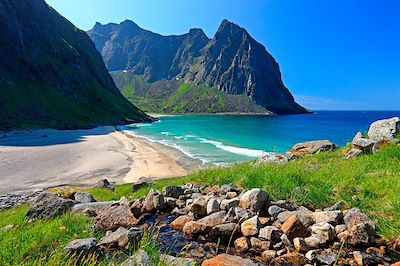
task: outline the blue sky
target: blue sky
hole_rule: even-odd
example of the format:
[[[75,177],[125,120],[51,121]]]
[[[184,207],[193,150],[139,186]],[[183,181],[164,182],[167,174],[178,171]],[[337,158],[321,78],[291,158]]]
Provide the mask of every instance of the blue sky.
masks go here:
[[[143,28],[162,34],[182,34],[194,27],[202,28],[208,36],[212,37],[222,20],[226,18],[244,27],[255,39],[264,44],[280,65],[285,85],[289,88],[298,102],[309,108],[316,110],[326,109],[361,110],[400,110],[400,1],[392,0],[379,1],[375,0],[333,0],[329,1],[313,0],[232,0],[228,1],[216,0],[112,0],[48,0],[46,2],[81,29],[88,30],[98,21],[102,23],[120,22],[126,19],[131,19]]]

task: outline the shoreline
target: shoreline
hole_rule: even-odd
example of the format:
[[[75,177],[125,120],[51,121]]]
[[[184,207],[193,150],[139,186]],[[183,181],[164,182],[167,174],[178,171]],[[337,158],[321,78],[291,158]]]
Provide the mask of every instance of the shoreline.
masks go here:
[[[0,195],[24,193],[57,186],[93,185],[102,179],[106,179],[117,184],[132,183],[142,176],[147,176],[155,179],[184,176],[189,173],[200,169],[202,165],[201,161],[187,156],[179,150],[159,143],[154,143],[144,138],[130,135],[117,129],[113,126],[103,126],[92,129],[76,130],[55,130],[49,129],[9,132],[0,138]]]

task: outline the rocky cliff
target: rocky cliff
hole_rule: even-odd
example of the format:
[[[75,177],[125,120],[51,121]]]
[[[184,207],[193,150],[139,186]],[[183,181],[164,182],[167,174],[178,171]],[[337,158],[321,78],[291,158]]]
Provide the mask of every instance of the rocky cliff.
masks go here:
[[[112,73],[117,85],[124,95],[140,105],[143,101],[147,103],[156,99],[156,103],[162,103],[155,109],[149,111],[164,111],[191,112],[194,103],[197,112],[245,112],[302,113],[307,112],[304,108],[298,105],[289,91],[282,82],[279,66],[272,56],[266,51],[265,47],[253,39],[246,30],[224,19],[213,39],[209,40],[201,29],[191,29],[187,34],[176,36],[162,36],[143,29],[131,21],[125,21],[120,24],[112,24],[102,25],[98,23],[88,33],[103,57],[107,67]],[[232,105],[233,109],[224,105],[218,105],[214,108],[209,108],[209,104],[204,108],[199,104],[187,101],[195,99],[192,95],[202,96],[199,87],[214,91],[212,95],[206,97],[206,101],[222,101],[234,99]],[[168,92],[162,91],[163,87],[151,85],[159,81],[168,81],[175,82],[180,81],[178,85]],[[182,84],[190,87],[182,94],[179,90]],[[142,77],[144,81],[139,84],[135,84],[131,81]],[[175,101],[171,109],[169,104],[172,98]],[[250,99],[251,108],[247,102],[244,98]],[[126,78],[126,72],[130,73],[131,78]],[[159,87],[156,94],[153,87]],[[236,95],[240,97],[231,97],[226,95]],[[154,90],[148,92],[150,87]],[[223,92],[222,96],[217,92]],[[142,106],[148,107],[148,104]]]
[[[1,0],[0,5],[0,26],[1,30],[0,43],[0,129],[32,127],[45,127],[70,128],[91,126],[99,124],[122,123],[129,121],[145,121],[149,119],[145,114],[130,103],[123,97],[116,87],[104,64],[100,55],[86,33],[78,29],[49,6],[42,0]]]

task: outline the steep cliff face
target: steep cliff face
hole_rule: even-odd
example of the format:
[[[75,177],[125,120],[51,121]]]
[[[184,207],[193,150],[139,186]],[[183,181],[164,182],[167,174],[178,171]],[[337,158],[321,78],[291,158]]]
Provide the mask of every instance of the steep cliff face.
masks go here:
[[[296,103],[293,97],[282,81],[279,66],[273,57],[266,51],[265,47],[253,39],[246,30],[224,19],[213,39],[209,40],[201,29],[193,29],[187,34],[176,36],[162,36],[142,29],[129,20],[119,24],[96,25],[88,33],[101,53],[109,70],[115,72],[113,76],[120,90],[129,98],[134,99],[138,94],[133,90],[134,84],[124,82],[120,80],[133,80],[121,78],[121,71],[127,71],[135,75],[143,76],[145,82],[152,83],[162,80],[182,80],[192,88],[197,89],[203,85],[208,88],[215,88],[227,95],[243,95],[249,98],[255,108],[240,107],[241,100],[238,107],[233,110],[223,107],[224,112],[249,112],[249,110],[258,110],[253,112],[259,112],[263,107],[265,112],[271,112],[279,114],[288,113],[303,113],[307,111]],[[221,108],[217,110],[206,108],[202,112],[219,112]],[[153,98],[155,94],[154,88],[163,89],[159,86],[151,86]],[[158,92],[156,99],[162,98],[163,92]],[[168,111],[164,108],[150,111]],[[182,100],[175,103],[182,105]],[[141,94],[144,98],[151,96]],[[183,101],[186,98],[180,95]],[[193,93],[189,88],[187,92]]]
[[[0,42],[0,128],[46,127],[69,128],[90,126],[98,124],[121,123],[128,121],[145,121],[150,119],[125,99],[116,87],[104,64],[100,55],[86,33],[78,29],[49,6],[42,0],[1,0],[0,5],[0,27],[1,31]]]

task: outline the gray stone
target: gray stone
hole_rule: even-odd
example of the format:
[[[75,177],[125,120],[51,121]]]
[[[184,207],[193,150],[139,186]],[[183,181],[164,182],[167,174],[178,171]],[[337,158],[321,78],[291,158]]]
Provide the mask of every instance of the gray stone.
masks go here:
[[[331,224],[327,223],[317,223],[311,226],[311,231],[313,236],[317,236],[321,239],[327,243],[333,240],[334,240],[335,235],[335,231],[333,226]]]
[[[339,201],[337,202],[332,206],[324,209],[324,211],[330,211],[343,210],[345,203],[344,201]]]
[[[237,207],[239,204],[239,198],[235,198],[231,199],[223,199],[220,204],[220,208],[223,210],[227,210],[226,211],[230,209],[231,208]]]
[[[313,219],[315,223],[329,223],[333,225],[336,225],[340,223],[343,218],[343,214],[342,211],[338,210],[340,211],[324,211],[314,212],[312,215]]]
[[[370,126],[368,133],[369,138],[379,142],[380,141],[391,141],[395,139],[396,135],[400,134],[400,118],[398,117],[393,117],[393,118],[375,121]]]
[[[77,254],[81,255],[83,253],[92,252],[96,250],[96,246],[97,242],[95,238],[88,238],[84,239],[76,239],[69,242],[63,249],[65,253],[73,254]]]
[[[260,229],[259,234],[259,238],[261,238],[275,243],[279,241],[282,233],[282,231],[274,226],[267,226],[265,227]]]
[[[269,202],[269,197],[268,193],[258,188],[254,188],[244,193],[240,196],[240,207],[242,207],[248,209],[253,212],[258,212],[261,208],[264,205]]]
[[[364,152],[360,149],[356,148],[351,148],[351,149],[347,151],[344,155],[344,157],[348,159],[357,157],[358,156],[362,154]]]
[[[141,217],[143,205],[145,200],[145,197],[142,197],[132,203],[130,208],[133,215],[137,218]]]
[[[219,201],[216,198],[212,198],[208,201],[207,206],[207,215],[209,215],[213,213],[218,212],[220,209],[220,205]]]
[[[312,263],[316,260],[317,254],[317,250],[309,250],[305,255],[306,258]]]
[[[214,227],[213,227],[209,233],[209,237],[216,239],[221,238],[229,238],[234,234],[240,232],[240,227],[238,224],[234,223],[228,223],[224,224],[221,224]]]
[[[72,212],[75,213],[81,213],[89,211],[96,213],[100,210],[104,208],[110,207],[110,206],[119,202],[116,201],[110,201],[106,202],[97,202],[83,203],[75,204],[72,208]]]
[[[275,205],[286,210],[291,211],[295,211],[299,209],[299,206],[293,202],[289,200],[279,200],[274,202],[273,201],[273,205]],[[299,188],[298,186],[297,188]]]
[[[97,210],[97,215],[94,220],[95,220],[95,225],[97,230],[107,231],[110,230],[115,230],[121,227],[129,228],[134,226],[140,221],[132,214],[129,204],[122,204],[116,203],[114,204]]]
[[[244,236],[253,236],[259,234],[260,224],[258,217],[259,216],[255,216],[249,219],[248,219],[241,224],[241,231]]]
[[[220,189],[221,193],[222,194],[224,195],[228,193],[229,192],[237,192],[237,194],[240,190],[237,186],[230,184],[224,184],[226,185],[222,185]]]
[[[293,241],[294,248],[299,252],[301,253],[305,253],[309,251],[311,248],[305,241],[303,238],[294,238]]]
[[[278,214],[285,211],[286,210],[276,205],[273,205],[268,208],[268,212],[271,217],[275,217],[279,215]]]
[[[376,141],[371,139],[365,138],[359,138],[354,140],[353,139],[352,146],[353,144],[353,148],[359,149],[363,151],[363,153],[371,153],[372,151],[373,146],[377,143]]]
[[[318,254],[316,259],[317,259],[318,262],[324,265],[333,265],[336,259],[336,254],[330,251],[323,251],[322,253]]]
[[[178,198],[182,195],[184,195],[184,189],[180,186],[168,186],[163,189],[164,196],[165,195],[167,197]]]
[[[366,214],[362,213],[358,208],[353,208],[348,211],[344,217],[344,221],[347,228],[347,232],[345,231],[337,236],[341,238],[346,237],[346,243],[353,245],[367,245],[371,244],[374,240],[375,232],[375,223],[371,220],[369,218]]]
[[[152,266],[156,266],[155,265],[151,260],[148,254],[143,250],[140,250],[137,252],[128,259],[121,264],[121,266]],[[196,265],[194,260],[189,258],[184,258],[174,257],[169,255],[163,254],[161,254],[159,260],[161,265],[180,266],[194,266]]]
[[[190,211],[199,216],[206,216],[207,214],[207,200],[203,198],[198,198],[194,200],[190,207]]]
[[[53,193],[43,192],[33,201],[26,214],[26,220],[42,219],[46,219],[55,217],[55,216],[63,214],[71,209],[75,202],[71,200],[62,198]]]
[[[319,235],[312,235],[314,236],[306,237],[304,240],[305,242],[310,248],[315,249],[322,247],[326,245],[326,241],[322,240]]]
[[[90,193],[86,192],[77,192],[74,194],[74,198],[76,202],[83,203],[96,202],[96,201],[92,195]]]
[[[140,228],[130,228],[129,230],[123,227],[120,227],[115,231],[108,234],[101,239],[97,245],[103,248],[103,249],[116,248],[120,247],[125,249],[137,247],[138,244],[143,235],[143,230]]]
[[[235,219],[240,223],[241,223],[246,220],[250,218],[251,216],[251,215],[248,210],[244,209],[246,208],[239,207],[235,207],[234,209],[235,215]]]

